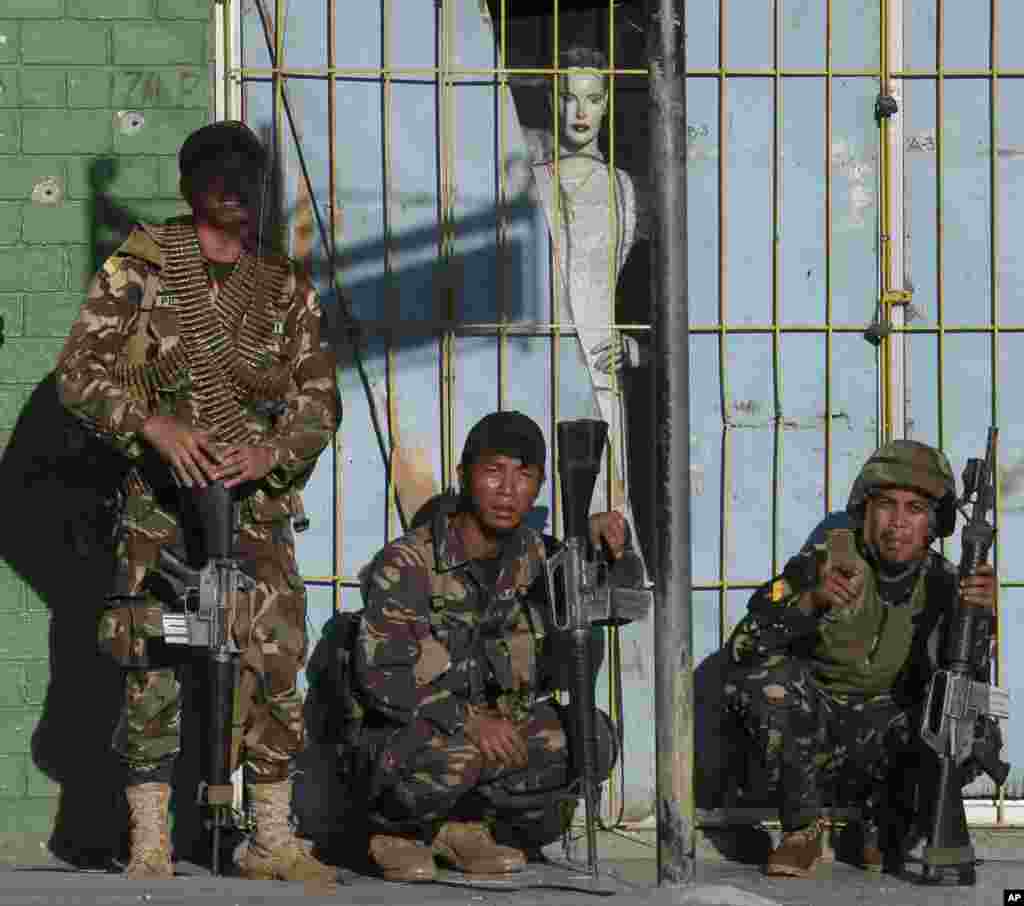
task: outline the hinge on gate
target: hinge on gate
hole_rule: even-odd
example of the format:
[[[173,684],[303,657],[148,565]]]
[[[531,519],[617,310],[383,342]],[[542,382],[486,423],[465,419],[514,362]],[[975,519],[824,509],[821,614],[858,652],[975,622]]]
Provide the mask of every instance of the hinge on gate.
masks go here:
[[[889,118],[898,112],[899,106],[897,101],[893,96],[881,94],[877,96],[874,111],[876,123],[881,123],[881,121]]]
[[[893,325],[886,315],[885,317],[877,317],[865,330],[863,335],[865,340],[875,347],[879,346],[884,338],[892,333]],[[880,299],[881,304],[880,313],[888,314],[888,305],[908,306],[912,303],[913,294],[911,290],[900,289],[902,290],[890,290],[883,293]]]
[[[876,320],[867,327],[863,334],[864,339],[872,345],[876,347],[880,346],[882,340],[892,332],[892,325],[888,320],[882,321]]]
[[[913,292],[908,290],[891,290],[882,294],[881,301],[883,305],[908,305],[912,302]]]

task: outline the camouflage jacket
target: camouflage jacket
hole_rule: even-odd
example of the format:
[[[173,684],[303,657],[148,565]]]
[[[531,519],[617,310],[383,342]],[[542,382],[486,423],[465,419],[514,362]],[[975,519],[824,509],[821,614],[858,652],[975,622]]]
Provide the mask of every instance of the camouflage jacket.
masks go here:
[[[154,237],[161,229],[140,225],[92,280],[88,294],[59,359],[56,372],[58,392],[62,403],[91,433],[105,440],[135,466],[128,482],[128,514],[142,527],[151,519],[174,519],[158,502],[157,485],[169,483],[171,474],[140,435],[144,420],[153,414],[173,415],[194,426],[205,427],[192,391],[192,365],[186,352],[175,299],[161,282],[165,254]],[[285,278],[279,296],[271,300],[275,315],[274,338],[265,352],[268,360],[291,372],[275,411],[246,404],[244,416],[248,442],[272,447],[276,463],[267,477],[245,489],[242,518],[260,522],[284,518],[302,508],[297,493],[308,479],[320,453],[333,436],[340,415],[333,353],[320,343],[320,307],[315,291],[289,260],[274,259]],[[209,302],[216,307],[220,286],[210,281]],[[129,359],[143,363],[136,368],[124,367]]]
[[[496,585],[491,593],[478,563],[467,559],[460,536],[447,510],[440,510],[430,525],[425,525],[386,545],[363,574],[364,612],[355,653],[355,685],[368,710],[399,724],[428,723],[449,735],[461,729],[467,717],[467,706],[491,704],[516,721],[525,717],[544,681],[540,664],[546,632],[542,602],[544,545],[540,535],[523,525],[505,544]]]
[[[806,614],[797,607],[801,596],[816,585],[821,549],[810,545],[789,561],[781,574],[752,594],[747,613],[734,630],[726,646],[732,663],[739,665],[769,662],[791,656],[806,658],[812,678],[827,690],[840,694],[891,695],[908,705],[919,703],[938,661],[956,601],[957,571],[953,563],[930,549],[913,585],[901,600],[888,604],[878,600],[873,567],[869,567],[866,595],[868,601],[840,620],[830,614]],[[988,682],[990,677],[989,633],[978,633],[976,657],[977,679]],[[870,604],[872,593],[876,594],[874,605]]]

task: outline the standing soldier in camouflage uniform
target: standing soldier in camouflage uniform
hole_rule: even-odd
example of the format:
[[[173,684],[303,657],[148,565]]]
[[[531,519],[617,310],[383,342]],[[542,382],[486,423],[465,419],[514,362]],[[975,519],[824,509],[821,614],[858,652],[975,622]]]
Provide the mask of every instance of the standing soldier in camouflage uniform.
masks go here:
[[[916,441],[896,440],[881,447],[867,460],[854,484],[846,509],[855,526],[855,548],[843,557],[823,546],[807,548],[787,563],[783,573],[751,596],[748,613],[732,633],[727,649],[734,666],[726,686],[726,707],[739,718],[778,795],[784,837],[765,865],[767,874],[808,877],[822,853],[822,788],[839,779],[865,807],[862,867],[877,871],[884,867],[878,828],[895,819],[894,804],[885,797],[890,767],[916,745],[921,707],[960,585],[967,603],[989,611],[994,610],[995,578],[990,565],[958,581],[956,567],[930,547],[935,538],[951,536],[955,526],[955,481],[946,456],[938,450]],[[989,651],[980,653],[979,680],[989,682]]]
[[[499,874],[521,870],[527,859],[520,847],[535,848],[559,838],[558,804],[574,781],[562,711],[542,696],[551,690],[552,674],[545,662],[551,640],[542,571],[545,549],[541,535],[521,523],[534,504],[544,479],[545,443],[537,424],[519,412],[503,412],[487,415],[469,432],[458,471],[461,494],[449,497],[430,523],[387,545],[370,564],[362,581],[365,610],[355,653],[355,686],[367,709],[360,749],[367,765],[371,856],[385,879],[424,882],[435,877],[435,856],[469,874]],[[619,512],[591,516],[591,541],[620,558],[627,543],[627,526]],[[608,720],[599,718],[599,777],[611,770],[615,745]],[[518,845],[497,845],[494,832]]]
[[[257,830],[239,867],[245,878],[331,880],[336,872],[310,857],[291,832],[289,762],[304,743],[302,701],[295,682],[307,649],[305,591],[295,562],[292,523],[303,518],[300,492],[335,430],[340,413],[333,355],[320,340],[320,307],[314,290],[290,260],[251,249],[259,231],[269,161],[257,137],[242,123],[217,123],[198,129],[180,150],[181,189],[194,214],[160,226],[140,225],[97,274],[57,365],[61,402],[92,432],[107,441],[132,464],[125,484],[115,583],[100,629],[100,642],[126,666],[124,706],[112,746],[124,764],[131,825],[130,878],[159,878],[173,875],[167,822],[171,774],[180,747],[181,685],[176,663],[161,640],[159,562],[160,548],[184,543],[178,490],[221,481],[239,500],[236,553],[257,585],[241,597],[232,628],[243,665],[237,693],[244,740],[242,755]]]

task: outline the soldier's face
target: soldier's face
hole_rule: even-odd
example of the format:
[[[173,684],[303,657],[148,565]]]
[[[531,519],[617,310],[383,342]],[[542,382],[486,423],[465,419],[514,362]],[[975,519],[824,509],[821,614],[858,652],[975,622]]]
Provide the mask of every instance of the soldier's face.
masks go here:
[[[882,489],[868,498],[865,514],[865,541],[874,548],[885,562],[892,564],[902,564],[912,562],[922,557],[930,542],[930,518],[933,506],[931,499],[916,491],[908,489]]]
[[[214,178],[200,191],[195,200],[195,213],[198,218],[221,230],[230,233],[241,233],[249,222],[250,212],[239,192],[226,185],[222,178]]]
[[[460,480],[474,503],[474,512],[483,529],[493,534],[504,534],[515,530],[533,506],[543,481],[543,472],[538,465],[524,465],[520,459],[500,454],[487,453],[480,456],[466,469],[460,467],[458,471]]]
[[[192,202],[196,218],[228,233],[241,233],[257,219],[263,190],[261,171],[252,161],[243,154],[229,151],[205,163],[193,176],[194,194]]]

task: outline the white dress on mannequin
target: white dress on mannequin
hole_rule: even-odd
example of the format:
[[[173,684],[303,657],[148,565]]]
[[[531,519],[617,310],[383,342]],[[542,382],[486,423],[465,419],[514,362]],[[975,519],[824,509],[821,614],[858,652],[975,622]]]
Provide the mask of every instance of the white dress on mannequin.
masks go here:
[[[550,237],[558,231],[556,271],[559,322],[576,327],[578,357],[590,379],[596,411],[608,423],[612,462],[610,500],[605,491],[609,482],[603,477],[595,494],[593,511],[616,508],[631,520],[625,462],[626,444],[622,389],[614,371],[601,370],[599,359],[601,348],[614,340],[615,300],[616,283],[636,236],[636,207],[633,183],[626,171],[615,169],[613,179],[603,158],[594,160],[593,168],[579,176],[569,176],[559,168],[560,194],[555,188],[553,163],[535,143],[535,152],[541,159],[532,166],[537,199],[546,213]],[[562,417],[577,417],[577,413],[563,412]],[[560,207],[556,215],[556,194],[560,196]]]

